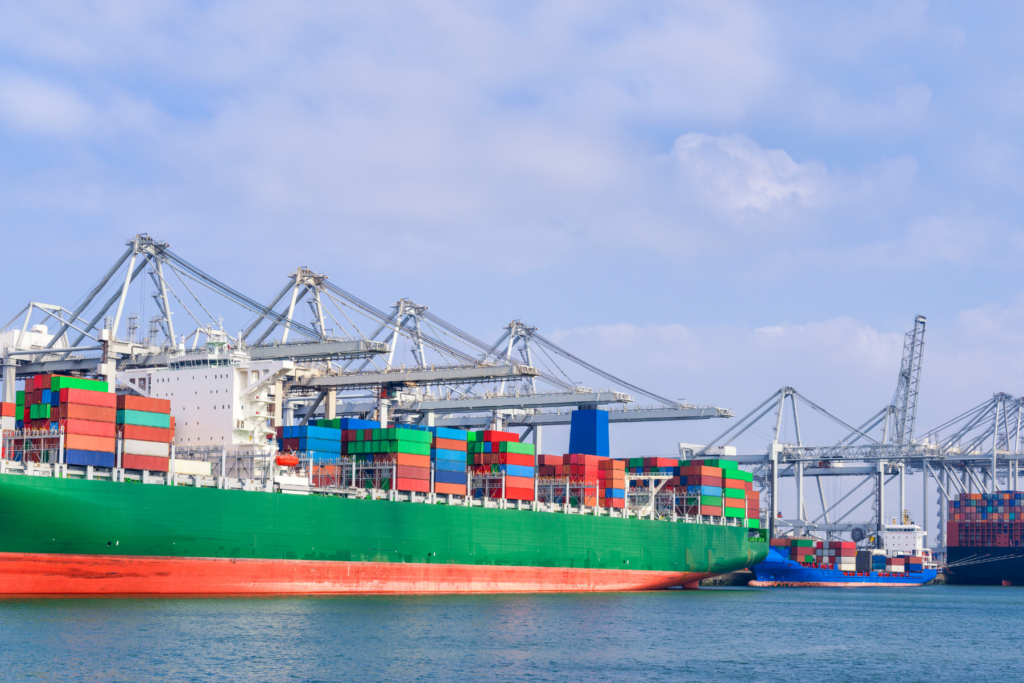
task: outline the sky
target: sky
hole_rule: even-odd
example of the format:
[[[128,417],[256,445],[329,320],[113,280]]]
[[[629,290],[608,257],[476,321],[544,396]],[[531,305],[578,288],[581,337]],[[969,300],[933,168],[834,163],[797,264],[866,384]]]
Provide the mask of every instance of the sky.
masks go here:
[[[269,300],[297,265],[312,267],[380,308],[408,296],[481,339],[496,339],[510,319],[521,319],[588,361],[664,396],[726,407],[741,416],[780,386],[791,386],[850,421],[865,419],[893,398],[903,336],[919,313],[929,318],[918,425],[934,426],[1001,391],[1020,394],[1024,299],[1016,277],[1024,251],[1024,235],[1017,225],[1024,183],[1024,71],[1023,8],[1016,3],[868,2],[855,4],[702,2],[294,2],[0,2],[0,225],[6,244],[0,280],[11,316],[27,301],[73,302],[103,273],[137,231],[169,241],[175,252],[257,299]],[[677,441],[704,442],[726,427],[716,422],[615,428],[612,445],[625,454],[671,453]],[[752,431],[740,450],[762,448],[771,431]],[[809,438],[830,439],[833,432],[808,420]]]

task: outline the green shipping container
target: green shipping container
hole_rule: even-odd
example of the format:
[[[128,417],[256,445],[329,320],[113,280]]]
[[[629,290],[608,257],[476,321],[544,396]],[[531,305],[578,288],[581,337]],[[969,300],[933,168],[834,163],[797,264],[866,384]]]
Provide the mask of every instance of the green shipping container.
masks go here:
[[[718,507],[722,506],[722,497],[718,496],[707,496],[701,495],[700,500],[701,505],[714,506]]]
[[[24,420],[24,406],[22,405],[16,406],[15,415],[16,420]]]
[[[738,464],[734,461],[722,459],[709,459],[703,461],[701,464],[708,467],[713,467],[720,468],[724,470],[738,470]]]
[[[128,410],[117,410],[116,419],[117,424],[121,424],[162,428],[166,429],[170,427],[170,416],[167,414]]]
[[[810,539],[793,539],[790,544],[793,547],[814,547],[814,541]]]
[[[23,406],[25,402],[25,391],[16,391],[16,405]]]
[[[745,498],[745,490],[741,489],[725,488],[723,490],[724,497],[728,498],[744,500]]]
[[[747,528],[756,529],[761,529],[761,524],[760,519],[747,519]]]
[[[753,478],[753,474],[740,470],[727,470],[723,472],[724,479],[729,480],[745,482],[752,482]]]
[[[723,514],[725,517],[742,519],[745,518],[746,512],[743,508],[731,508],[727,507],[723,509]]]
[[[535,455],[535,446],[532,444],[527,444],[515,442],[501,442],[499,445],[499,453],[507,453],[520,454]]]
[[[74,377],[54,376],[51,381],[51,391],[57,391],[67,388],[101,392],[105,393],[109,391],[108,383],[103,381]]]

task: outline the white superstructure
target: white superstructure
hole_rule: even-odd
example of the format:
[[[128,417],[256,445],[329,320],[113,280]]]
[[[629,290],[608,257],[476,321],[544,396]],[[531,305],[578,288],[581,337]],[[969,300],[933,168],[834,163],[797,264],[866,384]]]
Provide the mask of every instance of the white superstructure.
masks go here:
[[[899,524],[886,525],[885,530],[881,532],[882,544],[886,554],[891,557],[902,555],[911,555],[922,556],[923,554],[925,532],[917,524],[905,523]]]
[[[234,451],[252,449],[264,452],[276,450],[274,414],[275,385],[285,376],[294,371],[294,362],[282,360],[252,361],[246,353],[230,349],[226,344],[214,342],[199,350],[179,354],[166,367],[122,371],[117,376],[120,387],[126,385],[140,395],[171,400],[171,414],[175,419],[174,445],[179,449],[210,447],[224,447]]]

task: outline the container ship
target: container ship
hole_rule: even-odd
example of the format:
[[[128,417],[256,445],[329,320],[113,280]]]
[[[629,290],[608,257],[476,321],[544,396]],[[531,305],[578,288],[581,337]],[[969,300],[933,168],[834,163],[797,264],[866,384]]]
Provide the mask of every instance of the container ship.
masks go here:
[[[644,462],[613,459],[598,451],[607,441],[607,412],[574,410],[569,454],[541,455],[512,432],[404,425],[343,418],[275,428],[268,425],[266,408],[288,361],[254,361],[241,352],[213,346],[184,354],[164,367],[118,373],[127,393],[118,393],[104,380],[53,375],[29,376],[14,403],[2,403],[3,451],[0,461],[0,595],[207,595],[631,591],[697,586],[702,579],[756,565],[768,555],[767,537],[757,518],[756,494],[733,463]],[[216,450],[191,448],[219,437],[226,443]],[[656,491],[644,477],[667,484]]]
[[[752,568],[756,579],[748,584],[757,587],[820,587],[921,586],[935,579],[937,570],[923,544],[924,532],[917,526],[908,523],[887,526],[881,534],[883,549],[858,549],[856,543],[843,541],[822,541],[810,538],[772,538],[766,559]]]
[[[949,502],[948,512],[946,553],[947,571],[952,581],[958,583],[997,585],[1024,585],[1024,493],[1011,491],[988,493],[961,493],[957,499]]]

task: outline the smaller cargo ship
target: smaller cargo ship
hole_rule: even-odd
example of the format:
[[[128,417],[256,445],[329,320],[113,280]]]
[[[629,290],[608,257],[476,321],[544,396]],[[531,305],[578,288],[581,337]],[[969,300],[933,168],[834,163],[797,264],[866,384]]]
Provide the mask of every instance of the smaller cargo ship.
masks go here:
[[[881,533],[883,549],[857,549],[856,543],[843,541],[822,541],[811,538],[773,538],[766,559],[752,568],[756,579],[748,584],[755,587],[852,587],[875,586],[921,586],[935,579],[937,570],[923,546],[924,532],[916,525],[907,523],[888,527]]]

